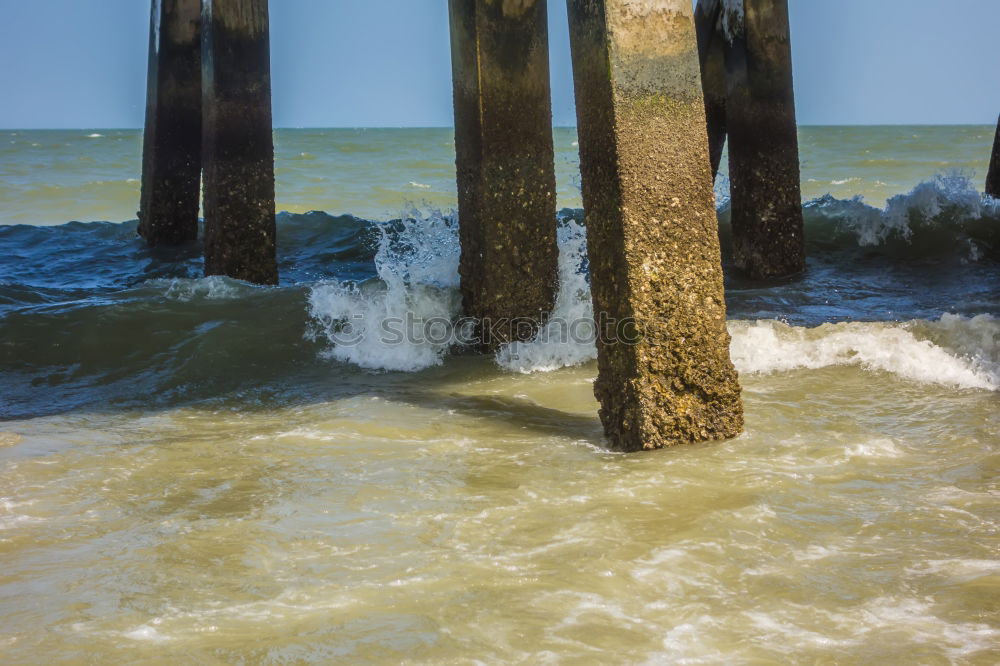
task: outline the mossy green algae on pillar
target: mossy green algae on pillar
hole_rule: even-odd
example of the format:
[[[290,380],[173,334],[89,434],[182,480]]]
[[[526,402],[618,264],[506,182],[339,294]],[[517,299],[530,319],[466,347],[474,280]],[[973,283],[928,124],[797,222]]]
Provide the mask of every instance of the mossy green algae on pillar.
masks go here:
[[[551,310],[555,302],[558,254],[556,235],[556,204],[548,50],[546,0],[449,0],[454,97],[456,156],[461,246],[460,273],[465,314],[483,321],[484,347],[493,349],[505,342],[532,336],[540,317]]]
[[[695,22],[701,69],[702,88],[705,102],[709,149],[713,179],[717,176],[727,136],[726,107],[727,88],[726,83],[724,36],[720,32],[720,25],[722,5],[721,0],[698,0],[695,12]]]
[[[726,56],[727,84],[727,114],[734,263],[752,278],[759,279],[795,275],[805,269],[805,246],[788,11],[787,0],[726,0],[724,23],[728,41]]]
[[[274,159],[272,131],[268,0],[203,0],[204,159],[205,275],[223,275],[260,284],[274,284],[278,281],[274,192]]]
[[[743,411],[737,375],[730,359],[720,252],[691,0],[568,0],[583,189],[593,301],[601,335],[598,344],[599,375],[594,386],[605,431],[615,449],[637,450],[737,436],[743,428]]]
[[[998,119],[998,123],[990,161],[985,189],[985,193],[994,198],[1000,199],[1000,119]]]
[[[153,0],[151,4],[151,21],[148,63],[147,100],[143,147],[143,165],[138,232],[151,245],[179,244],[197,239],[201,165],[202,96],[200,24],[201,20],[200,0]]]

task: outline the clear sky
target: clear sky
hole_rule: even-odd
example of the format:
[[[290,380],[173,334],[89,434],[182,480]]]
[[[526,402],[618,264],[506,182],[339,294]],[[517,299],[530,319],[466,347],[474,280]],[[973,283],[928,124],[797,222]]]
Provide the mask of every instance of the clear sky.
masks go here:
[[[843,124],[994,123],[1000,110],[1000,0],[790,0],[799,120],[801,124]],[[271,0],[273,88],[276,127],[376,126],[451,126],[450,59],[446,0]],[[143,120],[149,0],[0,0],[0,128],[117,128],[141,126]],[[558,125],[575,125],[565,8],[562,0],[550,0],[554,122]]]

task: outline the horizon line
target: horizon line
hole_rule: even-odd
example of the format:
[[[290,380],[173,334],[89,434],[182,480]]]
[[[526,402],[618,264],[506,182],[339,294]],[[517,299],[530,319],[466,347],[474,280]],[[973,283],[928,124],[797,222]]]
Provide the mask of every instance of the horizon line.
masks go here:
[[[917,123],[797,123],[798,128],[885,127],[993,127],[993,122],[952,122],[934,123],[921,122]],[[426,130],[430,129],[441,130],[454,130],[454,125],[393,125],[375,126],[339,125],[317,126],[274,126],[272,130],[353,130],[357,131],[374,130]],[[145,128],[141,126],[102,127],[98,126],[68,126],[66,127],[0,127],[0,132],[43,131],[140,131]],[[578,125],[552,125],[553,129],[577,129]]]

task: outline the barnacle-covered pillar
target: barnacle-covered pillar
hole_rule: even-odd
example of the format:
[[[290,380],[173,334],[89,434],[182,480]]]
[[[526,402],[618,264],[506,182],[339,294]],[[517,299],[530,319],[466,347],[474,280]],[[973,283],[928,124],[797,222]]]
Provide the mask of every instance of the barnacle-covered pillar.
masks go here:
[[[767,278],[793,275],[805,269],[805,247],[788,12],[787,0],[724,0],[723,26],[727,36],[726,63],[728,91],[726,113],[729,138],[729,159],[734,263],[753,278]]]
[[[985,189],[985,193],[990,196],[995,198],[1000,199],[1000,121],[999,119],[989,167]]]
[[[202,97],[200,25],[201,21],[200,0],[153,0],[151,4],[151,21],[148,62],[147,100],[143,147],[143,163],[138,232],[151,245],[166,245],[183,243],[197,239],[201,165]]]
[[[548,53],[547,8],[545,0],[449,0],[451,35],[461,252],[460,269],[462,294],[465,313],[482,321],[483,346],[491,350],[509,341],[532,336],[540,318],[551,310],[555,302],[558,252],[556,237],[556,203]]]
[[[701,71],[702,88],[705,101],[709,151],[713,179],[717,176],[727,136],[726,101],[725,40],[719,29],[722,5],[721,0],[698,0],[695,12],[695,23],[698,42]]]
[[[276,235],[269,40],[268,0],[203,0],[204,160],[205,275],[222,275],[262,284],[277,284]]]
[[[732,437],[742,432],[743,416],[738,378],[730,359],[720,253],[692,4],[690,0],[568,0],[582,177],[593,301],[599,330],[598,351],[599,375],[594,385],[604,429],[614,447],[626,450],[652,449],[675,444]]]

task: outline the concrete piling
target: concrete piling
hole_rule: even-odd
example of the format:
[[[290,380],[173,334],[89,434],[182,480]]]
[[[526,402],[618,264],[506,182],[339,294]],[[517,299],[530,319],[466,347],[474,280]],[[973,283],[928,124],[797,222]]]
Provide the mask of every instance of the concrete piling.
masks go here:
[[[722,7],[721,0],[698,0],[695,12],[695,24],[698,43],[703,95],[705,100],[709,150],[713,179],[717,177],[727,136],[726,105],[727,92],[725,62],[725,44],[724,37],[719,30]]]
[[[986,194],[994,198],[1000,199],[1000,120],[999,118],[989,166],[986,184],[984,190]]]
[[[752,278],[760,279],[793,275],[805,269],[805,249],[788,12],[787,0],[726,0],[724,23],[728,41],[726,52],[727,90],[727,118],[734,259],[735,264]]]
[[[599,329],[598,352],[599,376],[594,386],[605,431],[615,449],[637,450],[737,436],[743,428],[743,412],[737,375],[730,359],[720,252],[692,5],[690,0],[568,0],[582,176],[593,301]]]
[[[449,0],[454,96],[456,155],[461,245],[460,276],[465,314],[482,321],[483,348],[494,349],[506,342],[533,336],[542,315],[549,312],[555,303],[558,251],[556,239],[556,204],[548,48],[546,0]]]
[[[272,131],[268,0],[202,0],[202,34],[204,105],[203,157],[204,169],[205,275],[222,275],[262,284],[274,284],[278,281],[274,192],[274,156]]]
[[[201,167],[202,97],[200,24],[201,20],[200,0],[153,0],[151,4],[151,21],[148,66],[146,115],[143,146],[143,164],[138,233],[151,245],[171,245],[195,240],[197,236]]]

